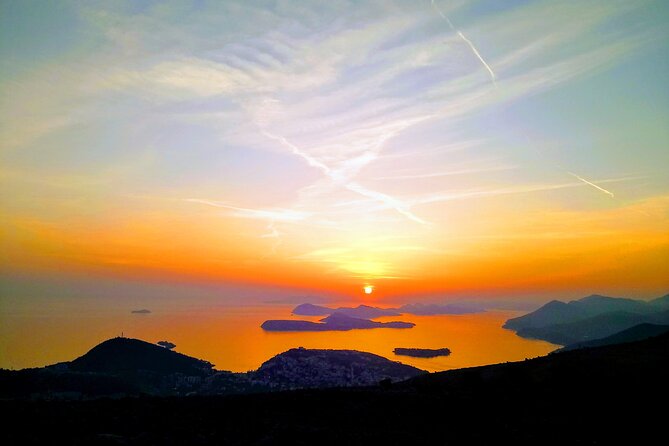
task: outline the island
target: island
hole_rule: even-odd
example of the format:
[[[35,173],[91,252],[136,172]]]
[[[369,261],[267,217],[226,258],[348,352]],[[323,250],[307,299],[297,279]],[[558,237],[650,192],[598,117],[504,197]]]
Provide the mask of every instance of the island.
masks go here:
[[[406,356],[422,358],[430,358],[450,355],[451,351],[447,348],[434,349],[414,348],[395,348],[393,351],[395,355],[399,355]]]
[[[146,309],[141,309],[137,310],[132,310],[131,313],[134,314],[150,314],[151,312],[150,310]]]
[[[477,313],[486,311],[484,304],[473,302],[460,302],[458,303],[441,304],[435,303],[413,303],[404,305],[398,308],[383,308],[364,305],[359,305],[356,307],[342,307],[334,308],[306,303],[296,306],[292,311],[292,315],[313,316],[324,316],[336,313],[344,314],[351,317],[366,319],[373,319],[386,316],[399,316],[403,314],[408,314],[424,316],[427,315],[457,315]]]
[[[346,331],[356,329],[391,328],[402,329],[415,327],[414,323],[401,321],[381,322],[372,321],[367,319],[354,318],[341,313],[335,312],[329,316],[320,320],[319,322],[315,322],[300,320],[267,320],[261,326],[262,330],[269,331],[285,332],[292,331]]]

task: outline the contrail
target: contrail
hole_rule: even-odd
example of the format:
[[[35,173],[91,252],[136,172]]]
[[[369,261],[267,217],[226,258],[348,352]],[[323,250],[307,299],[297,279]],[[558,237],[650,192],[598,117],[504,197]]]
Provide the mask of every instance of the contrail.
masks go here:
[[[331,169],[326,165],[317,160],[304,152],[296,146],[288,141],[285,137],[273,134],[268,132],[259,126],[263,135],[268,138],[277,141],[286,147],[290,149],[292,153],[304,159],[310,166],[315,167],[321,170],[328,175],[331,173]]]
[[[457,29],[450,20],[438,7],[435,3],[435,0],[431,0],[431,3],[436,12],[445,20],[451,29],[469,46],[473,53],[478,59],[484,67],[488,72],[491,78],[492,82],[495,87],[497,86],[496,81],[496,75],[488,63],[484,59],[480,53],[471,40],[468,39],[461,31]]]
[[[459,31],[456,31],[459,36],[468,44],[473,52],[483,65],[489,73],[492,81],[496,87],[496,76],[494,72],[491,68],[486,62],[472,42],[466,37],[465,37],[463,33]]]
[[[570,172],[566,172],[570,175],[583,182],[584,183],[589,185],[612,197],[613,198],[615,198],[614,193],[611,192],[579,176],[574,173]]]

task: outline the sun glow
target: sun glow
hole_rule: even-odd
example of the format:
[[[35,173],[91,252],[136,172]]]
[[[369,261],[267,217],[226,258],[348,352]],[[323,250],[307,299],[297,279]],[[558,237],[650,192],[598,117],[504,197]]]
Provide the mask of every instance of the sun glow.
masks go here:
[[[370,285],[365,285],[363,289],[365,294],[369,295],[370,293],[371,295],[374,290],[374,286]]]

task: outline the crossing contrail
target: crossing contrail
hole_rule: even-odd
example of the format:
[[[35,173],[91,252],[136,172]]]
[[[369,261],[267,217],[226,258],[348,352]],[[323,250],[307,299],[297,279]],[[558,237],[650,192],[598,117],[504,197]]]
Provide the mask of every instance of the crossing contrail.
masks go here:
[[[410,208],[400,200],[386,194],[373,190],[367,188],[353,181],[350,176],[338,169],[334,169],[313,157],[292,143],[282,136],[273,134],[261,128],[261,133],[268,138],[277,141],[282,145],[290,149],[292,153],[302,158],[311,166],[320,169],[328,177],[345,188],[358,194],[382,203],[392,208],[402,215],[413,221],[422,224],[427,224],[427,222],[411,212]]]
[[[491,78],[491,80],[496,88],[496,75],[490,66],[485,60],[471,40],[468,39],[461,31],[457,29],[451,21],[438,7],[435,3],[435,0],[431,0],[431,3],[436,12],[445,20],[451,29],[469,46],[473,53],[478,59],[484,67],[488,72]]]

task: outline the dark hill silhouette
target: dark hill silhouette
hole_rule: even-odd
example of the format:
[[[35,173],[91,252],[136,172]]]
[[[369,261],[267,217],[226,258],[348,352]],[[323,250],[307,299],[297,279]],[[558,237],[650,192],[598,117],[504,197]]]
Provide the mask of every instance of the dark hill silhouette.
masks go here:
[[[393,382],[407,379],[426,372],[414,367],[400,363],[391,361],[385,358],[371,353],[348,350],[332,350],[295,348],[274,357],[262,364],[258,370],[252,373],[252,380],[265,382],[275,387],[286,388],[315,387],[338,387],[355,385],[359,386],[377,384],[383,379],[387,379]]]
[[[625,343],[643,340],[669,332],[669,325],[660,325],[647,323],[643,323],[617,333],[610,336],[590,341],[568,345],[556,351],[565,351],[578,349]]]
[[[140,386],[121,377],[110,375],[59,370],[53,366],[49,368],[35,368],[16,371],[0,370],[0,398],[17,398],[38,397],[46,399],[69,399],[90,398],[106,396],[133,395],[139,394],[142,390]]]
[[[129,372],[146,371],[162,374],[183,373],[181,374],[202,376],[211,372],[213,365],[209,362],[187,356],[170,350],[157,345],[136,339],[117,337],[103,342],[92,349],[84,355],[67,364],[68,370],[83,372],[91,372],[113,374]]]
[[[378,444],[390,445],[475,444],[552,445],[577,444],[654,444],[666,434],[664,404],[669,396],[666,373],[669,363],[669,333],[641,341],[562,352],[530,360],[422,375],[400,383],[353,389],[325,389],[216,397],[103,399],[85,402],[0,401],[4,426],[0,433],[2,444],[97,444],[245,444],[339,445]]]

